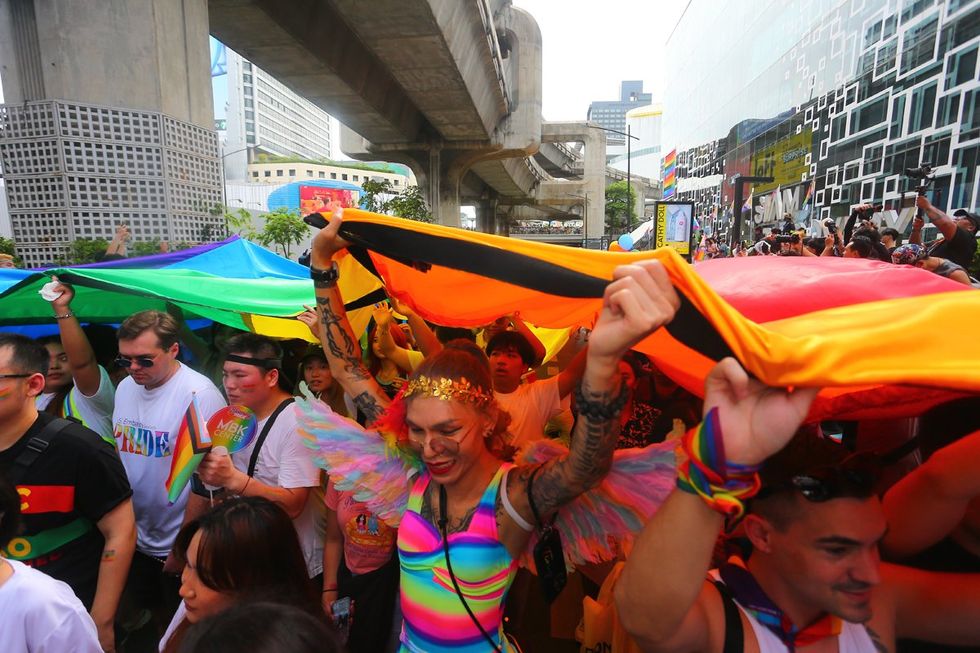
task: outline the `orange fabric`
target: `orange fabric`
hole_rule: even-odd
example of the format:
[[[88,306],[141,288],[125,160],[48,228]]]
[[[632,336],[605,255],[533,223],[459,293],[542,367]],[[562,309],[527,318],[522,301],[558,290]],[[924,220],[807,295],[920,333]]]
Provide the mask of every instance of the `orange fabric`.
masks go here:
[[[596,280],[609,281],[616,266],[652,257],[662,262],[675,286],[714,329],[749,372],[771,386],[825,386],[813,411],[821,417],[913,415],[940,401],[980,391],[980,353],[960,339],[942,335],[952,325],[980,324],[980,294],[921,270],[864,261],[788,258],[733,259],[710,268],[712,274],[757,321],[748,318],[714,290],[697,271],[670,248],[651,252],[615,253],[562,247],[408,221],[347,209],[343,219],[356,245],[367,245],[372,260],[390,293],[412,305],[421,316],[441,324],[475,326],[515,311],[534,325],[554,328],[592,325],[601,305],[600,298],[562,296],[495,279],[502,272],[491,263],[472,273],[438,265],[423,270],[432,252],[412,251],[413,265],[367,243],[357,243],[358,225],[383,225],[385,229],[427,235],[431,251],[477,243],[491,259],[497,250],[521,255],[527,261],[552,263],[554,270],[569,270]],[[703,378],[714,362],[693,346],[683,344],[664,328],[637,345],[683,386],[701,395]],[[577,289],[561,289],[572,296]]]

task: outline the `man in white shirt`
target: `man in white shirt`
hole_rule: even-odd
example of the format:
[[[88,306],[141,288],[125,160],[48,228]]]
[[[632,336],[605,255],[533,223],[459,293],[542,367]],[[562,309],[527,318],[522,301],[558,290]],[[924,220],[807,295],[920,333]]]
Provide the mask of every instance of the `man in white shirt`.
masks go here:
[[[138,611],[146,608],[152,612],[159,639],[179,601],[177,569],[173,562],[164,568],[182,521],[189,491],[185,490],[173,505],[169,503],[165,484],[170,472],[173,450],[181,422],[192,399],[196,397],[201,419],[206,422],[226,402],[211,380],[177,361],[179,324],[172,316],[159,311],[144,311],[128,317],[118,329],[119,356],[116,364],[126,369],[130,375],[118,385],[113,416],[113,433],[121,459],[134,490],[133,503],[137,525],[137,547],[127,583],[124,607]]]
[[[292,405],[293,397],[281,387],[282,348],[274,341],[264,336],[246,333],[232,337],[225,345],[226,356],[223,368],[223,382],[230,404],[248,406],[258,417],[258,434],[249,446],[229,456],[210,453],[203,459],[197,472],[202,482],[242,496],[261,496],[279,504],[293,520],[311,579],[322,573],[322,536],[317,533],[316,522],[322,518],[323,505],[310,499],[311,489],[320,485],[319,469],[313,464],[311,452],[304,446],[297,431],[297,414]],[[194,516],[207,509],[208,501],[195,493],[190,497],[187,514]]]
[[[515,331],[502,331],[493,336],[487,345],[486,352],[489,357],[497,404],[511,416],[509,431],[513,439],[509,444],[517,448],[544,437],[544,429],[547,422],[568,407],[566,400],[581,378],[584,368],[586,349],[582,350],[558,376],[530,383],[522,383],[522,378],[529,370],[535,359],[535,353],[529,342],[522,334]]]
[[[4,651],[28,651],[32,653],[59,653],[66,651],[85,653],[103,653],[94,622],[68,585],[15,560],[7,560],[0,555],[0,631]],[[0,474],[0,548],[5,548],[19,532],[21,497],[6,477]]]

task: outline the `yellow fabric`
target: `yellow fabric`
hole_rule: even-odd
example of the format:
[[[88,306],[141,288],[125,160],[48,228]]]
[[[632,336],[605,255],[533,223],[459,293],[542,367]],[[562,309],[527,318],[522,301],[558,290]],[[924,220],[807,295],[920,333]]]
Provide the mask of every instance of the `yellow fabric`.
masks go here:
[[[632,640],[620,623],[613,598],[613,590],[622,572],[625,563],[618,562],[602,584],[597,601],[587,596],[583,600],[583,619],[580,629],[581,653],[642,653],[641,649]]]

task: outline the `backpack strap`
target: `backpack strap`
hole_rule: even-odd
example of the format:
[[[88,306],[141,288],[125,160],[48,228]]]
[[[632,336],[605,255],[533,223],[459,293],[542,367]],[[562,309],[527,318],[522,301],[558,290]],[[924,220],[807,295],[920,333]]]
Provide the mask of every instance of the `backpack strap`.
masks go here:
[[[295,401],[295,397],[290,397],[281,402],[269,417],[259,435],[251,454],[247,472],[248,476],[253,476],[260,450],[264,443],[274,423],[283,410]]]
[[[727,587],[720,581],[716,580],[712,582],[721,596],[725,617],[725,631],[723,653],[744,653],[744,631],[739,609]]]
[[[44,452],[57,435],[76,422],[66,419],[56,417],[46,424],[37,435],[31,437],[24,448],[13,462],[8,473],[8,478],[13,485],[19,484],[24,478],[30,468]]]

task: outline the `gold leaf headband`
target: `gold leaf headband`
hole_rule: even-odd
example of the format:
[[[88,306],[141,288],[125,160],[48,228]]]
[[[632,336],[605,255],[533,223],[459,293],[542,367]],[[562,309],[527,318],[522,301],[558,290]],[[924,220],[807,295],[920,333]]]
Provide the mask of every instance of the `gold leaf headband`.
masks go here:
[[[434,379],[421,375],[409,382],[403,396],[407,398],[418,395],[429,396],[445,401],[453,400],[481,405],[487,405],[493,401],[493,395],[470,383],[464,376],[457,381],[446,378]]]

